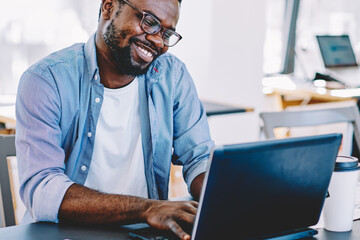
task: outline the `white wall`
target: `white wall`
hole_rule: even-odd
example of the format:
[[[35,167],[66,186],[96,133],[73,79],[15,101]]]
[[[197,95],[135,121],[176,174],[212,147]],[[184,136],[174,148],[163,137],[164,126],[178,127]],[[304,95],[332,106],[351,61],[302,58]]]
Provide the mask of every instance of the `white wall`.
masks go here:
[[[211,63],[211,58],[213,49],[212,38],[212,32],[214,29],[212,24],[213,20],[213,0],[183,0],[181,8],[180,17],[176,30],[178,32],[182,35],[183,39],[174,47],[168,50],[173,53],[183,61],[184,61],[194,80],[197,87],[198,92],[200,96],[206,96],[208,93],[208,83],[210,74],[209,67]]]
[[[266,0],[247,1],[241,0],[224,0],[220,1],[208,0],[199,0],[195,1],[183,0],[180,19],[177,30],[185,38],[172,51],[184,61],[193,77],[201,98],[236,105],[255,108],[255,113],[242,113],[210,118],[209,121],[212,135],[216,144],[220,144],[253,141],[257,140],[259,128],[258,112],[262,109],[264,98],[261,87],[263,56],[263,46],[265,34],[265,10]]]

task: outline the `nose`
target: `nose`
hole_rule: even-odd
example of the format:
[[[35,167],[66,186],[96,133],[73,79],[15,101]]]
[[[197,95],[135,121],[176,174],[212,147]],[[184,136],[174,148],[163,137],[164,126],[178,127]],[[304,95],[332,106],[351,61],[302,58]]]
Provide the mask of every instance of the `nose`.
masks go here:
[[[162,35],[161,31],[159,32],[158,33],[153,35],[149,34],[146,35],[146,39],[151,42],[155,45],[157,49],[162,50],[164,47],[164,41],[163,43]]]

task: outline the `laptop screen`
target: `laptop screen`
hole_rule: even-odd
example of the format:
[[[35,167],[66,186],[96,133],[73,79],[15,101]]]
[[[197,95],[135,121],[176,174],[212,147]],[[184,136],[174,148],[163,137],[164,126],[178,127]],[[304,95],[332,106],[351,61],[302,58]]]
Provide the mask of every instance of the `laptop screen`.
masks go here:
[[[207,173],[193,232],[193,239],[197,240],[208,239],[251,239],[263,239],[263,237],[315,225],[318,221],[322,208],[334,166],[341,140],[341,134],[329,134],[325,135],[249,143],[217,147],[213,154],[209,169]]]
[[[322,57],[325,67],[331,68],[332,67],[356,66],[357,66],[356,58],[348,35],[318,35],[317,38],[318,43]]]

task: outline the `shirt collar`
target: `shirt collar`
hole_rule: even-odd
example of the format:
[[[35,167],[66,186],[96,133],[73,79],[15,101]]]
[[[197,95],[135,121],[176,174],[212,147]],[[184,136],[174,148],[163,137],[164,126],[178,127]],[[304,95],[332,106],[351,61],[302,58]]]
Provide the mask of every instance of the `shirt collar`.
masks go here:
[[[88,41],[85,45],[84,49],[85,55],[86,60],[90,78],[91,80],[94,79],[94,75],[98,72],[97,60],[96,51],[95,38],[96,34],[94,33],[95,34],[91,35]]]

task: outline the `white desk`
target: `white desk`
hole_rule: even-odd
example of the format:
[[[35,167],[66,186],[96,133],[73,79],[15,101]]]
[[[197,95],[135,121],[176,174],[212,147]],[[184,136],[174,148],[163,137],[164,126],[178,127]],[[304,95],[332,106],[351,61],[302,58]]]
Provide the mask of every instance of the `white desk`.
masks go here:
[[[5,106],[14,106],[16,101],[16,95],[14,94],[11,95],[9,94],[4,95],[0,94],[0,107]]]
[[[360,88],[332,89],[325,88],[325,86],[321,86],[321,84],[316,85],[311,81],[304,81],[293,79],[286,75],[280,75],[274,77],[264,78],[262,82],[263,86],[263,92],[266,94],[274,94],[277,96],[279,104],[281,109],[284,109],[289,106],[294,105],[305,105],[311,103],[318,103],[331,102],[352,100],[356,99],[360,97]]]
[[[0,94],[0,134],[5,134],[12,133],[12,129],[16,128],[15,127],[16,122],[15,117],[15,108],[16,96],[14,93],[13,95],[7,94],[9,95]]]

